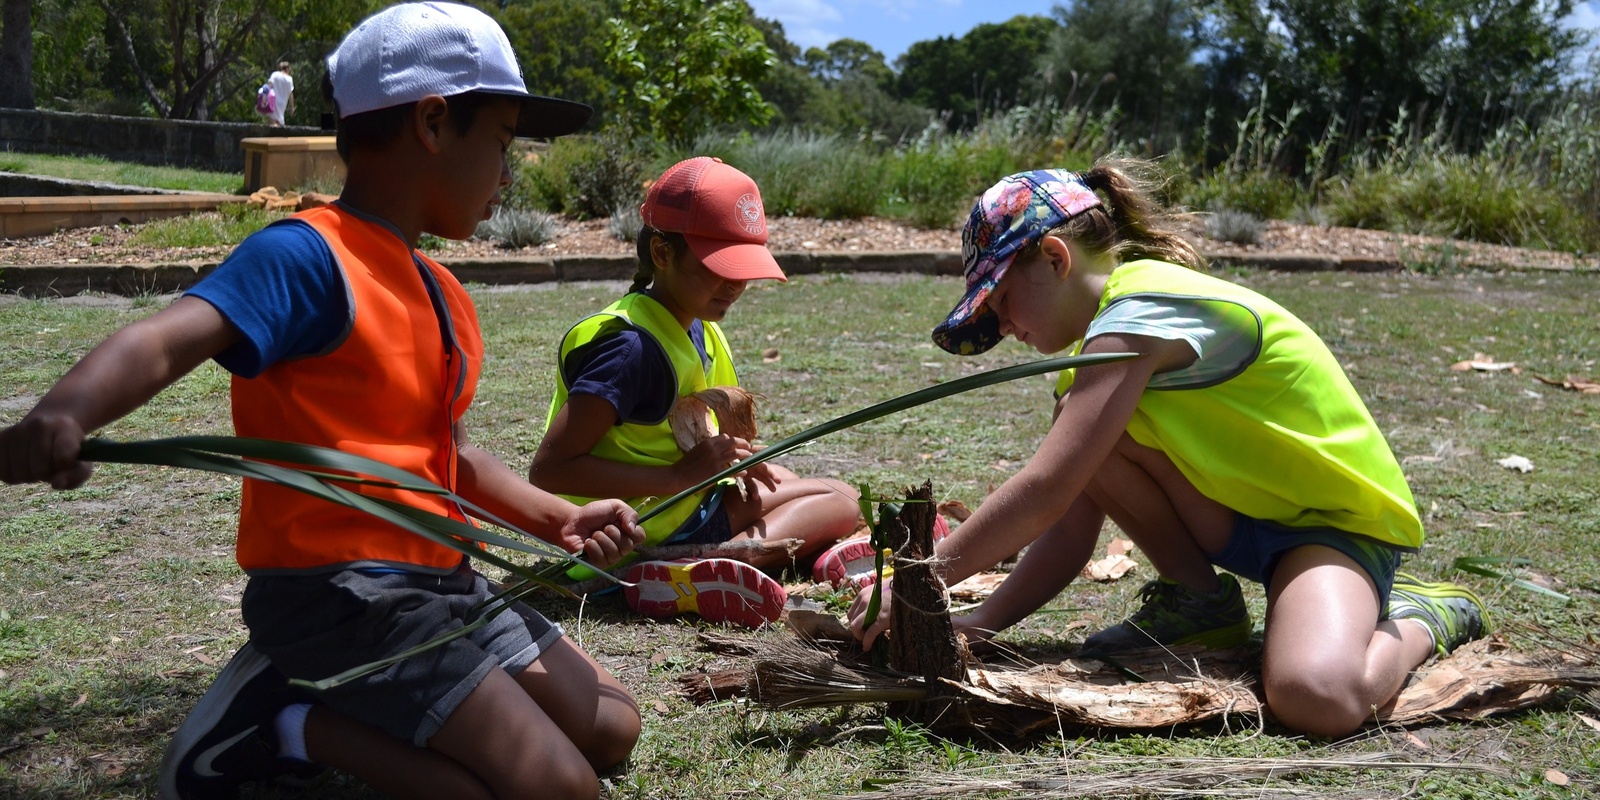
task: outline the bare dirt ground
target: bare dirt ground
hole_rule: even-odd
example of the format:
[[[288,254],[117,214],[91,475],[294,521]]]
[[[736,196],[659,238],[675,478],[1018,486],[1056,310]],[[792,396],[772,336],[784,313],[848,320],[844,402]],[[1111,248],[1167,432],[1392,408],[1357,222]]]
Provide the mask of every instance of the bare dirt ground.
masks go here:
[[[1597,268],[1593,256],[1581,260],[1571,254],[1369,230],[1301,225],[1273,220],[1258,245],[1240,245],[1200,238],[1201,251],[1209,255],[1290,253],[1437,264],[1447,260],[1457,265],[1488,268],[1517,267],[1572,269]],[[231,248],[153,248],[133,244],[138,224],[75,229],[45,236],[0,241],[0,265],[111,264],[144,264],[219,261]],[[769,246],[776,252],[810,251],[829,252],[955,251],[960,249],[959,231],[918,229],[885,219],[829,220],[784,217],[771,219]],[[624,255],[632,252],[632,243],[618,240],[608,230],[606,219],[563,222],[555,238],[542,246],[511,250],[486,241],[447,242],[432,254],[436,257],[497,257],[571,255]]]

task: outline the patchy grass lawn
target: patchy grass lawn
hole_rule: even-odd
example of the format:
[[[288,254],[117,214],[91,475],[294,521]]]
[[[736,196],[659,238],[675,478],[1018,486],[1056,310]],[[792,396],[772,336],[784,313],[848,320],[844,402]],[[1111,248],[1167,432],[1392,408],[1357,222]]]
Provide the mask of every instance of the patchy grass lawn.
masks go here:
[[[1537,383],[1531,375],[1600,374],[1600,320],[1593,314],[1600,276],[1563,274],[1367,275],[1238,273],[1233,277],[1278,299],[1321,331],[1364,395],[1408,472],[1430,536],[1408,570],[1466,582],[1485,596],[1502,630],[1535,623],[1569,638],[1600,631],[1600,398]],[[164,742],[246,634],[236,611],[244,580],[230,554],[239,484],[207,474],[108,464],[85,489],[56,494],[35,486],[0,488],[0,797],[149,797]],[[637,692],[646,732],[628,767],[608,778],[610,798],[812,797],[849,793],[901,769],[953,771],[1053,758],[1081,773],[1090,758],[1345,756],[1385,750],[1413,760],[1482,763],[1500,771],[1309,774],[1268,783],[1266,795],[1574,798],[1600,791],[1600,735],[1579,716],[1600,717],[1594,701],[1574,697],[1555,707],[1476,724],[1370,732],[1346,743],[1309,740],[1270,726],[1197,727],[1155,735],[1071,730],[1029,741],[943,741],[914,728],[885,724],[880,706],[775,714],[729,702],[696,709],[673,693],[680,673],[735,663],[697,647],[694,622],[663,624],[628,619],[617,600],[578,604],[549,596],[535,602]],[[766,396],[761,425],[769,442],[864,405],[960,375],[1036,357],[1012,342],[981,357],[959,360],[933,348],[926,332],[958,297],[953,279],[868,275],[799,277],[785,285],[753,285],[727,322],[746,386]],[[931,478],[937,494],[973,505],[1026,461],[1048,425],[1052,380],[1042,377],[975,392],[836,435],[782,459],[799,473],[832,475],[888,493]],[[470,424],[477,440],[521,470],[531,458],[548,404],[558,336],[584,311],[601,307],[624,287],[608,283],[475,290],[491,354]],[[47,301],[0,298],[0,423],[19,418],[66,368],[109,332],[154,310],[153,302],[89,297]],[[1115,585],[1074,584],[1050,607],[1002,637],[1028,655],[1052,654],[1131,611],[1146,565]],[[229,431],[225,373],[208,364],[105,433],[125,439]],[[1458,556],[1519,556],[1533,561],[1523,577],[1546,579],[1573,599],[1566,603],[1450,568]],[[1479,353],[1519,364],[1523,372],[1454,372],[1448,366]],[[336,777],[295,796],[313,799],[374,796]],[[1510,454],[1528,457],[1536,468],[1526,475],[1495,464]],[[1260,618],[1262,591],[1245,589]],[[1559,770],[1571,785],[1550,783],[1546,770]]]
[[[12,152],[0,153],[0,171],[85,181],[95,181],[154,188],[234,194],[244,193],[241,174],[113,161],[100,156],[69,156]]]

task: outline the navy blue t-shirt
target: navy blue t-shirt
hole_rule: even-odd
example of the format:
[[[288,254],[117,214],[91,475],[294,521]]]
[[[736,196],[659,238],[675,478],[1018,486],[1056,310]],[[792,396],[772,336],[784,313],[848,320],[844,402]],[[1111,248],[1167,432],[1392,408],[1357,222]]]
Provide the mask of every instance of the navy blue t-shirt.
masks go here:
[[[562,368],[570,395],[587,394],[606,400],[617,411],[617,423],[657,424],[666,418],[677,398],[677,386],[670,359],[663,347],[652,337],[618,319],[613,327],[604,330],[592,341],[569,354]],[[709,358],[706,352],[703,323],[696,318],[687,332],[701,357],[703,366],[709,369]]]
[[[253,378],[280,360],[328,353],[349,335],[353,312],[347,282],[327,242],[309,224],[289,218],[270,225],[243,240],[217,269],[184,294],[208,301],[240,332],[242,339],[214,358],[220,366],[241,377]]]

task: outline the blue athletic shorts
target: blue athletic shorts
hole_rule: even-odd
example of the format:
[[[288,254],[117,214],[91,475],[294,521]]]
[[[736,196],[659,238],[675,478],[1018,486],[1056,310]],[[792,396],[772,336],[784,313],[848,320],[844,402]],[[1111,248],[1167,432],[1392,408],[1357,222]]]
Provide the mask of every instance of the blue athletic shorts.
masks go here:
[[[391,656],[458,628],[472,617],[472,609],[495,594],[497,588],[464,563],[452,574],[440,576],[391,570],[349,570],[328,574],[251,576],[243,595],[242,614],[254,646],[288,677],[317,680]],[[317,695],[329,707],[422,748],[474,688],[497,665],[513,676],[527,667],[562,636],[562,630],[531,608],[518,602],[473,633]]]
[[[1396,547],[1361,536],[1329,528],[1294,528],[1236,513],[1232,535],[1222,550],[1209,556],[1211,563],[1235,574],[1270,587],[1270,579],[1283,555],[1290,550],[1307,545],[1323,545],[1352,558],[1372,579],[1379,591],[1379,609],[1387,609],[1388,599],[1401,558],[1401,551]]]
[[[719,484],[713,488],[693,514],[675,531],[662,544],[717,544],[728,541],[734,536],[723,500],[724,493],[729,487],[725,484]]]

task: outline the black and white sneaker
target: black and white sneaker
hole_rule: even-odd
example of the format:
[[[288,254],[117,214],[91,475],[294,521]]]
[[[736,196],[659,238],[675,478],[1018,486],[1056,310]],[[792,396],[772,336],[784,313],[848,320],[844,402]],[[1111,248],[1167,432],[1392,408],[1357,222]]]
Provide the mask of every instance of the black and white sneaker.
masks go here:
[[[277,714],[290,703],[311,702],[306,695],[290,687],[285,676],[270,665],[268,659],[246,642],[221,671],[215,681],[175,733],[163,757],[158,775],[160,800],[233,800],[241,783],[270,780],[309,764],[277,758],[278,747],[274,724]]]

